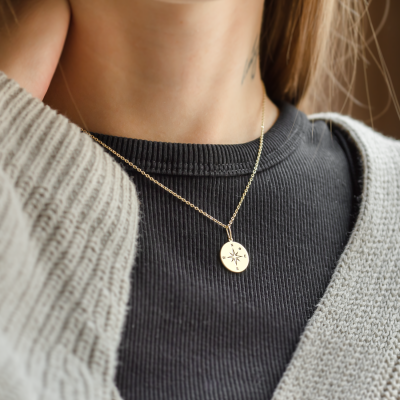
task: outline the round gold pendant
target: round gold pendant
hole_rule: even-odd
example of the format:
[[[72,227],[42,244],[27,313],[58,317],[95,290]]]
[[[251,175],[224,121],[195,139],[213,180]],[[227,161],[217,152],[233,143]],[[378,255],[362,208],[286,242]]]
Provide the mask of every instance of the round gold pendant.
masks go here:
[[[222,246],[220,253],[220,257],[223,264],[226,268],[232,272],[238,273],[244,271],[247,267],[249,263],[249,256],[247,251],[244,246],[237,242],[229,241]]]

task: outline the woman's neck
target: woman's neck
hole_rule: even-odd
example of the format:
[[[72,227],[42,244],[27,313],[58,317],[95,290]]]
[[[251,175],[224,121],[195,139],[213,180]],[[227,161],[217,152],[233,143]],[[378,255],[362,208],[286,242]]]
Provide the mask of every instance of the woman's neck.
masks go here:
[[[72,20],[59,68],[56,72],[44,101],[69,117],[72,121],[89,130],[101,133],[157,141],[192,143],[243,143],[259,137],[261,121],[262,84],[258,64],[257,44],[262,14],[262,0],[228,0],[200,1],[189,4],[175,4],[154,0],[83,1],[71,0]],[[269,99],[266,105],[265,125],[267,130],[275,121],[279,111]]]

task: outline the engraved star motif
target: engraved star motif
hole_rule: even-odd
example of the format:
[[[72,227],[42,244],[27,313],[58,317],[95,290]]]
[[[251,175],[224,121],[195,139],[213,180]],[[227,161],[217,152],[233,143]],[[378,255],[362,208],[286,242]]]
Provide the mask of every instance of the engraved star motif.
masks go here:
[[[239,258],[243,256],[239,255],[238,256],[238,252],[235,252],[233,248],[232,250],[232,254],[231,252],[229,256],[227,257],[232,259],[230,260],[236,263],[234,264],[237,265],[237,262],[241,260]]]

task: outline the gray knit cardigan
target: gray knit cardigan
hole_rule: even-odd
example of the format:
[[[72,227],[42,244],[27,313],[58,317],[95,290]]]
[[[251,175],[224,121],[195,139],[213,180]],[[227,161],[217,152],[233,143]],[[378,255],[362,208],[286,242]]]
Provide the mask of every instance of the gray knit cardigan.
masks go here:
[[[118,348],[127,308],[130,271],[135,259],[139,229],[139,203],[134,185],[116,162],[74,124],[26,92],[0,72],[0,400],[102,400],[121,399],[114,383]],[[363,166],[363,189],[361,207],[355,227],[324,295],[301,337],[297,348],[274,394],[273,400],[307,399],[400,399],[400,142],[385,137],[350,118],[334,114],[325,114],[312,117],[331,121],[345,130],[360,152]]]

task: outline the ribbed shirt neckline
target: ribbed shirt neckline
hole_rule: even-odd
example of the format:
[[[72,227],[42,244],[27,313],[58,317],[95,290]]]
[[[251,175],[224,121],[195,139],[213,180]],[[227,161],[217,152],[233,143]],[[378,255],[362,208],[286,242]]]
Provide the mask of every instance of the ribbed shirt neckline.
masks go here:
[[[173,175],[218,176],[249,174],[253,171],[259,147],[259,137],[249,142],[238,144],[192,144],[150,141],[141,139],[128,138],[92,133],[98,138],[134,164],[141,168],[146,172]],[[276,122],[264,135],[264,141],[258,171],[266,169],[279,162],[290,154],[295,148],[302,135],[306,133],[307,117],[293,106],[284,102],[280,107],[280,114]]]

